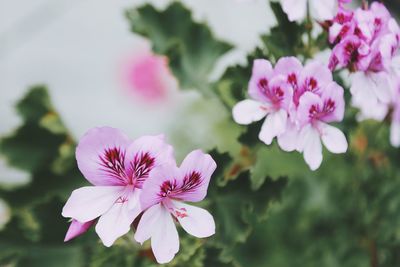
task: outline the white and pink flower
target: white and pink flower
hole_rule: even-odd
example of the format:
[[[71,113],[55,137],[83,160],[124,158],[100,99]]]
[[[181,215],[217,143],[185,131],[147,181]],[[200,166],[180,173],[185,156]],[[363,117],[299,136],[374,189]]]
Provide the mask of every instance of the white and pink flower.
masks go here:
[[[139,195],[144,182],[148,179],[153,168],[173,161],[173,150],[171,146],[165,143],[161,136],[145,136],[133,141],[117,129],[106,127],[92,129],[81,139],[77,148],[76,155],[78,166],[83,175],[94,186],[86,186],[73,191],[63,209],[62,216],[74,219],[65,239],[68,240],[85,231],[88,226],[97,218],[96,231],[105,246],[111,246],[117,238],[125,234],[130,230],[130,226],[133,221],[143,210],[139,202]]]
[[[331,21],[329,31],[329,41],[334,45],[329,65],[331,70],[338,68],[348,68],[352,74],[350,74],[351,86],[350,91],[352,95],[351,104],[355,107],[359,109],[358,120],[373,119],[381,121],[389,114],[389,111],[395,108],[398,96],[396,92],[397,82],[400,76],[398,71],[394,71],[395,59],[399,53],[400,45],[400,27],[390,13],[382,3],[373,2],[370,7],[366,6],[359,8],[354,11],[341,8],[335,18]],[[396,132],[396,123],[392,127],[392,132]],[[394,118],[397,112],[392,112]],[[392,134],[392,138],[397,134]]]
[[[199,150],[195,150],[186,157],[178,169],[175,164],[165,165],[154,169],[151,176],[144,185],[142,193],[140,198],[142,206],[145,210],[136,230],[135,239],[141,244],[150,238],[153,252],[158,263],[167,263],[171,261],[179,250],[179,236],[174,221],[178,221],[186,232],[196,237],[201,238],[209,237],[215,233],[215,224],[212,215],[207,211],[201,208],[186,204],[182,201],[195,202],[202,201],[206,195],[211,176],[216,168],[216,164],[210,155],[204,153]]]
[[[322,153],[321,138],[327,149],[334,153],[344,153],[347,149],[347,141],[342,133],[332,129],[327,123],[342,121],[344,112],[344,105],[343,88],[336,84],[333,80],[332,74],[328,67],[316,61],[312,61],[303,67],[300,61],[293,57],[286,57],[279,59],[274,69],[269,61],[260,59],[254,61],[252,76],[249,83],[248,92],[251,99],[247,99],[240,102],[233,108],[233,118],[237,123],[246,125],[266,117],[259,135],[259,139],[269,146],[275,137],[281,149],[285,151],[292,151],[297,150],[303,153],[306,161],[313,171],[320,166],[322,159]]]

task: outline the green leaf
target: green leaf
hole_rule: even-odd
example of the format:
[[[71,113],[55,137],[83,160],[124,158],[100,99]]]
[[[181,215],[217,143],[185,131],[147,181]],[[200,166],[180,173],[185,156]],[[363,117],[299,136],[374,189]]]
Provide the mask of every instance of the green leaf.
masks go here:
[[[197,89],[206,95],[210,95],[209,80],[209,76],[215,65],[219,57],[231,49],[231,45],[215,39],[209,28],[205,24],[197,23],[192,20],[191,12],[180,3],[174,2],[163,11],[159,11],[150,5],[145,5],[136,9],[129,10],[126,15],[130,22],[132,31],[150,39],[152,43],[154,52],[164,55],[168,57],[172,71],[179,81],[182,89]]]
[[[222,249],[220,258],[223,262],[228,263],[234,261],[235,257],[233,253],[234,248],[240,243],[245,243],[252,230],[252,225],[257,222],[266,218],[268,208],[271,203],[279,199],[282,191],[285,187],[287,180],[284,178],[273,181],[270,179],[266,179],[263,185],[257,190],[252,190],[249,179],[249,172],[244,172],[235,180],[230,182],[222,188],[215,183],[219,180],[214,179],[210,187],[209,192],[210,208],[213,215],[217,218],[216,223],[216,234],[213,240],[216,247]]]
[[[284,56],[295,56],[299,54],[304,47],[304,45],[301,37],[305,32],[304,25],[298,25],[297,23],[289,21],[280,4],[280,3],[269,2],[273,11],[278,22],[277,26],[271,28],[269,34],[262,36],[262,40],[268,51],[269,55],[275,59],[275,61]]]

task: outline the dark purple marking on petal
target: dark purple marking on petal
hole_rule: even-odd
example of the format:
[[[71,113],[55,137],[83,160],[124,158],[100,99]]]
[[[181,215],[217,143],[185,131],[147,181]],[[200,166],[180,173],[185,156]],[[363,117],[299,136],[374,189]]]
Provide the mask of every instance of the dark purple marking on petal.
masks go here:
[[[150,155],[150,153],[146,152],[141,152],[136,154],[133,160],[130,164],[129,171],[131,180],[131,184],[133,184],[134,183],[136,187],[141,188],[143,183],[149,176],[150,171],[154,168],[155,164],[155,158]]]
[[[124,163],[125,157],[125,150],[120,149],[120,148],[115,147],[113,148],[107,148],[102,155],[99,156],[100,160],[101,170],[105,172],[109,175],[119,180],[124,183],[126,182],[126,176]]]
[[[185,176],[182,182],[182,184],[178,184],[176,179],[168,180],[163,183],[160,188],[159,197],[164,198],[166,197],[175,198],[179,199],[179,195],[182,194],[186,193],[195,192],[201,185],[203,181],[202,177],[200,173],[196,171],[192,171],[192,172],[186,175]]]

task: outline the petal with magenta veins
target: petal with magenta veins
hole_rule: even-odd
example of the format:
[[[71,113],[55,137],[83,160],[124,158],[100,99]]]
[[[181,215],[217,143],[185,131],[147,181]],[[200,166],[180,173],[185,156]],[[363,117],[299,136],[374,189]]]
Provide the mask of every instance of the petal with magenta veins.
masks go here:
[[[106,127],[102,127],[100,128],[94,128],[88,131],[81,139],[76,150],[76,157],[79,169],[88,181],[95,185],[126,185],[126,178],[124,164],[126,149],[129,145],[131,141],[126,135],[117,129]]]
[[[274,72],[271,64],[268,60],[262,59],[257,59],[253,61],[252,75],[248,87],[248,92],[251,97],[256,100],[263,102],[268,101],[264,95],[264,91],[267,90],[269,81],[272,77]]]
[[[142,188],[144,181],[149,178],[150,172],[156,167],[165,164],[175,163],[173,148],[163,140],[165,139],[161,136],[143,136],[143,137],[136,139],[127,149],[125,160],[126,172],[131,181],[131,184],[133,184],[138,188]]]

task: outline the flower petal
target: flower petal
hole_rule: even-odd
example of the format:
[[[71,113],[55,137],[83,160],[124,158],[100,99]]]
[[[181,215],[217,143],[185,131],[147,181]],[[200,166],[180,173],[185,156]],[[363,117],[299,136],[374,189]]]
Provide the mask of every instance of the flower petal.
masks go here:
[[[265,143],[265,144],[269,145],[271,144],[274,137],[281,135],[285,131],[287,120],[287,112],[282,109],[274,113],[269,114],[266,119],[263,125],[259,134],[259,139]]]
[[[211,177],[217,166],[215,162],[209,154],[205,154],[200,150],[194,150],[186,156],[182,163],[180,167],[181,175],[181,179],[179,185],[177,189],[180,192],[177,194],[173,194],[173,196],[187,201],[196,202],[203,200],[205,198],[210,180]]]
[[[176,216],[177,220],[178,220],[185,231],[190,234],[196,237],[201,238],[205,238],[211,236],[215,234],[215,223],[213,217],[209,212],[204,209],[200,208],[190,205],[177,201],[173,201],[175,207],[179,210],[183,210],[185,215],[183,216]]]
[[[158,167],[153,170],[150,177],[145,181],[140,197],[140,201],[142,209],[145,210],[154,205],[161,202],[166,196],[167,198],[167,193],[170,193],[172,189],[177,187],[181,176],[180,170],[174,165],[170,164],[166,164]]]
[[[338,0],[310,0],[310,7],[311,13],[313,18],[320,21],[328,20],[332,19],[335,15],[337,11],[338,5]]]
[[[261,87],[260,86],[260,82],[264,82],[262,84],[268,87],[268,83],[274,72],[271,64],[268,60],[262,59],[256,59],[253,63],[252,74],[248,87],[248,92],[251,97],[256,100],[264,102],[266,98],[263,92],[263,88]]]
[[[114,243],[116,239],[124,235],[129,232],[130,226],[134,220],[141,212],[140,206],[138,202],[134,206],[130,204],[128,199],[121,199],[114,204],[107,212],[100,217],[96,226],[96,232],[99,236],[105,246],[110,247]],[[134,192],[130,194],[129,198],[133,197],[138,192]],[[132,210],[128,207],[133,206]]]
[[[290,21],[300,21],[305,19],[306,18],[307,8],[307,0],[281,0],[281,4],[284,11],[287,14]]]
[[[318,169],[322,162],[322,146],[319,134],[317,130],[313,128],[309,123],[308,125],[304,126],[300,133],[299,138],[300,142],[299,143],[299,151],[303,152],[304,159],[309,166],[312,171]]]
[[[149,176],[151,170],[160,165],[171,163],[175,163],[174,156],[174,152],[172,146],[171,146],[165,142],[163,136],[144,136],[135,140],[127,149],[124,165],[126,166],[126,171],[127,175],[133,179],[136,187],[142,188],[144,182]]]
[[[163,264],[170,262],[174,258],[175,254],[179,251],[179,238],[177,230],[172,217],[168,211],[164,208],[161,208],[161,210],[157,224],[153,232],[151,239],[151,244],[154,255],[158,263]]]
[[[348,145],[345,135],[338,129],[332,126],[325,124],[321,127],[322,133],[321,138],[323,143],[328,150],[333,153],[340,154],[340,153],[344,153],[347,151]]]
[[[233,109],[233,117],[236,123],[246,125],[256,121],[258,121],[265,117],[268,112],[267,111],[263,104],[262,104],[257,101],[247,99],[240,102],[235,105]]]
[[[321,97],[325,104],[328,101],[332,101],[334,104],[333,109],[332,111],[327,113],[322,119],[325,122],[338,122],[343,120],[345,108],[344,93],[344,92],[343,88],[336,83],[332,81],[325,89],[322,93]]]
[[[277,140],[279,145],[282,150],[289,152],[296,150],[298,141],[299,132],[295,124],[291,122],[288,120],[285,132],[277,137]]]
[[[84,223],[80,223],[80,222],[74,219],[71,222],[71,223],[66,234],[64,241],[65,242],[69,241],[82,234],[86,232],[95,222],[95,220],[89,221]]]
[[[390,141],[392,146],[396,147],[400,147],[400,123],[398,122],[393,121],[391,125],[390,132]]]
[[[91,186],[87,187],[84,187],[74,190],[71,195],[64,207],[62,213],[62,217],[73,218],[77,220],[82,223],[90,221],[107,212],[114,203],[123,192],[125,188],[122,186]]]
[[[142,245],[146,240],[150,239],[154,231],[158,226],[159,220],[163,208],[160,203],[151,207],[144,212],[138,224],[134,238],[138,242]]]
[[[76,150],[76,157],[79,169],[88,181],[95,185],[123,185],[124,183],[123,175],[124,169],[123,165],[124,163],[125,151],[131,141],[127,136],[117,129],[106,127],[99,128],[94,128],[88,131],[81,139]]]

